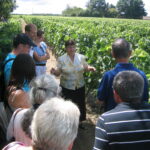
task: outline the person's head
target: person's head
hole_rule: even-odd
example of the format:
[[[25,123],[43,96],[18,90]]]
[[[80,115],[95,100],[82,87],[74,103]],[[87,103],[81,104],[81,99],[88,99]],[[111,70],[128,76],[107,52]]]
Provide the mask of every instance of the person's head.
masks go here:
[[[33,40],[35,39],[37,32],[37,28],[35,24],[27,24],[25,27],[25,32],[29,37],[30,38]]]
[[[115,97],[116,102],[120,102],[124,101],[122,102],[136,103],[140,102],[141,99],[143,94],[144,84],[144,80],[142,76],[138,73],[134,71],[123,71],[119,73],[115,76],[113,83],[114,95],[114,99]]]
[[[21,54],[17,55],[14,61],[12,66],[11,73],[10,82],[11,82],[15,85],[21,87],[22,87],[25,81],[29,83],[35,76],[36,72],[35,74],[35,64],[33,60],[29,54]]]
[[[53,97],[59,96],[60,90],[60,88],[59,83],[58,83],[53,75],[44,74],[39,76],[38,76],[34,79],[32,80],[30,84],[31,88],[30,92],[29,90],[29,94],[30,100],[32,105],[38,104],[42,104],[46,99],[49,99]]]
[[[76,44],[74,40],[69,40],[65,42],[65,47],[68,55],[74,55],[76,51]]]
[[[30,127],[33,116],[33,115],[35,111],[41,104],[47,100],[50,100],[50,98],[59,96],[61,89],[59,85],[54,76],[46,74],[42,74],[44,75],[38,76],[31,81],[30,86],[31,88],[29,92],[29,103],[31,103],[32,107],[25,113],[22,122],[22,128],[23,130],[26,134],[28,136],[31,138],[31,134]]]
[[[18,34],[14,37],[13,42],[13,48],[17,50],[18,52],[17,51],[18,54],[25,53],[29,53],[29,51],[32,45],[33,47],[34,45],[34,44],[31,40],[26,34],[22,33],[20,34]]]
[[[120,39],[116,39],[114,43],[112,45],[112,53],[115,59],[128,59],[130,56],[132,51],[131,48],[130,43],[123,38],[118,38]]]
[[[77,135],[79,120],[80,113],[78,108],[75,104],[70,101],[66,101],[60,98],[52,98],[51,100],[47,101],[39,107],[35,113],[34,114],[31,127],[32,139],[34,149],[37,150],[41,149],[44,150],[50,150],[48,149],[55,150],[71,150],[73,142],[75,139]]]
[[[38,30],[37,33],[37,40],[41,42],[42,41],[44,40],[44,36],[42,35],[44,35],[44,31],[40,30]]]

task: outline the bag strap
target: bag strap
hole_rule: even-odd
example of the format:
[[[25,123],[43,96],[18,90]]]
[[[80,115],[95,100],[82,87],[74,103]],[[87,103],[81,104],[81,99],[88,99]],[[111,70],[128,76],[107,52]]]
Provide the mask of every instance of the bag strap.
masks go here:
[[[3,85],[2,82],[4,82],[4,68],[7,63],[15,59],[16,58],[11,58],[3,62],[1,67],[2,71],[0,75],[1,77],[0,81],[2,85],[1,85],[3,90],[5,90],[6,86],[5,88],[5,82]],[[2,97],[1,95],[1,100],[0,101],[4,102],[5,107],[8,106],[9,107],[6,101],[4,101],[5,94],[4,93]],[[0,94],[2,94],[1,92]],[[3,72],[3,73],[2,74],[2,72]]]
[[[3,65],[3,67],[9,62],[15,59],[16,58],[11,58],[7,60],[6,60]]]
[[[19,112],[24,109],[20,108],[16,110],[14,116],[12,124],[13,122],[13,134],[15,129],[14,127],[14,123],[16,116],[18,113]]]

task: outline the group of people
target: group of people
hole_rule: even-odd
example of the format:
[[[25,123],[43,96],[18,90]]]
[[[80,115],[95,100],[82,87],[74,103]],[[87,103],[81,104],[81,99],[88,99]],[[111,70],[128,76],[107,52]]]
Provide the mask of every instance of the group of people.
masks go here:
[[[73,102],[65,100],[60,96],[61,88],[54,75],[46,74],[46,60],[49,59],[49,53],[46,45],[43,41],[43,36],[44,32],[40,30],[37,31],[36,25],[30,24],[25,27],[26,33],[22,33],[15,36],[13,40],[13,50],[6,57],[4,61],[4,76],[6,88],[6,92],[7,108],[6,112],[9,123],[6,132],[7,143],[11,142],[3,148],[3,150],[20,149],[46,150],[50,149],[67,150],[65,149],[71,150],[78,131],[79,121],[80,112],[78,108]]]
[[[24,147],[39,150],[42,146],[42,149],[54,149],[71,149],[74,140],[77,134],[78,127],[83,128],[81,123],[86,119],[85,94],[85,86],[83,74],[86,71],[95,71],[95,68],[86,63],[85,56],[78,53],[76,53],[76,45],[75,41],[71,40],[66,41],[65,45],[66,49],[66,54],[58,58],[58,63],[57,68],[53,68],[49,71],[52,75],[46,73],[46,62],[49,57],[49,53],[47,49],[47,45],[43,42],[44,38],[43,36],[44,32],[41,30],[37,30],[37,27],[33,24],[28,24],[25,28],[25,33],[22,33],[15,36],[13,40],[13,49],[6,57],[4,61],[4,75],[6,90],[7,111],[6,111],[9,122],[7,129],[7,141],[18,141],[7,145],[4,149],[19,148],[20,149]],[[49,134],[51,130],[51,138],[47,140],[45,139],[49,136],[45,135],[44,140],[40,139],[36,140],[40,133],[35,133],[35,141],[33,140],[34,132],[32,132],[32,124],[38,124],[34,120],[34,116],[41,106],[49,100],[52,101],[54,96],[54,104],[48,105],[47,102],[47,107],[51,107],[45,116],[45,120],[41,116],[41,122],[43,122],[43,125],[39,124],[39,128],[41,128],[41,136],[44,136],[42,134]],[[62,135],[59,133],[62,132],[63,138],[66,133],[66,142],[64,137],[63,139],[63,143],[59,145],[58,137]],[[54,75],[58,76],[60,75],[60,86],[57,82]],[[46,124],[46,119],[50,120],[52,117],[51,123],[54,125]],[[42,127],[50,131],[43,131]],[[54,134],[58,134],[55,139]],[[56,145],[53,145],[53,141],[54,143],[58,142]],[[55,112],[55,110],[58,113],[58,117]],[[37,117],[40,118],[42,111],[40,115]],[[69,102],[66,100],[72,100]],[[62,126],[59,126],[61,122]],[[45,109],[43,111],[47,108],[44,105]],[[59,128],[62,130],[60,132]],[[47,127],[51,127],[51,129]],[[65,99],[66,101],[62,100]],[[53,105],[54,107],[50,106]],[[59,115],[60,110],[60,117]]]
[[[117,63],[114,69],[106,72],[103,76],[98,88],[98,92],[97,97],[98,98],[97,103],[103,105],[105,113],[102,114],[98,119],[95,132],[95,141],[94,145],[93,150],[142,150],[140,149],[148,150],[150,146],[150,107],[148,103],[149,97],[148,81],[144,72],[138,69],[131,63],[129,63],[129,59],[131,55],[132,51],[130,43],[122,38],[118,38],[112,45],[112,55],[115,59]]]
[[[18,34],[13,41],[13,45],[14,49],[7,56],[4,62],[5,64],[4,70],[6,90],[7,90],[6,96],[7,100],[8,108],[7,114],[9,122],[7,130],[7,141],[16,141],[4,147],[3,150],[19,149],[42,150],[71,150],[78,131],[78,125],[82,130],[84,128],[82,121],[86,120],[85,91],[84,72],[89,71],[97,71],[94,67],[89,65],[86,61],[85,56],[76,52],[76,44],[74,40],[69,40],[65,42],[66,53],[58,58],[57,67],[50,70],[51,75],[46,73],[46,61],[50,58],[46,43],[44,42],[43,31],[38,29],[34,24],[28,24],[25,28],[25,33]],[[104,74],[98,88],[97,103],[104,106],[105,113],[101,115],[98,119],[95,132],[95,140],[93,150],[108,150],[143,149],[141,148],[149,149],[150,143],[150,107],[147,102],[149,98],[148,93],[148,82],[145,74],[131,63],[128,62],[132,52],[130,44],[123,38],[118,38],[112,45],[112,56],[115,58],[117,63],[114,69],[109,71]],[[56,81],[55,76],[60,76],[60,84]]]

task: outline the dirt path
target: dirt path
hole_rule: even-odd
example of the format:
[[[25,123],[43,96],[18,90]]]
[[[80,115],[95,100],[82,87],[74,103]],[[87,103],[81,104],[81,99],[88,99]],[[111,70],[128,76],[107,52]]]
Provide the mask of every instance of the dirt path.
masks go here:
[[[81,129],[78,130],[78,135],[74,143],[73,150],[92,150],[92,149],[94,142],[95,128],[95,124],[98,117],[101,112],[100,113],[100,108],[95,103],[95,98],[94,98],[91,96],[89,96],[86,101],[87,101],[86,107],[87,109],[87,120],[83,123],[86,129],[85,130]],[[56,63],[57,63],[55,55],[53,55],[52,49],[49,48],[50,58],[47,62],[46,66],[47,68],[47,73],[49,73],[51,68],[54,67],[56,67]],[[24,33],[24,29],[26,24],[24,20],[21,19],[21,24],[22,24],[21,28],[23,33]],[[59,82],[59,79],[58,80]]]
[[[46,72],[49,73],[52,67],[56,67],[56,63],[57,63],[55,55],[53,55],[52,50],[52,48],[51,50],[49,46],[49,50],[50,58],[47,62],[46,64],[47,70]]]
[[[25,33],[25,28],[26,22],[22,19],[20,19],[21,23],[21,29],[22,33]]]

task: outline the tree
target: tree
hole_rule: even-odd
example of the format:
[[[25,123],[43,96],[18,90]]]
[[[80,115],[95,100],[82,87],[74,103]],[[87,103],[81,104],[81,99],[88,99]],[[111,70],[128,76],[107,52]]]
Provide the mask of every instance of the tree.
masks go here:
[[[0,19],[1,21],[5,20],[9,18],[10,14],[16,7],[16,0],[0,0]]]
[[[118,12],[116,8],[117,7],[112,4],[107,3],[106,6],[107,4],[107,10],[105,14],[105,17],[114,18],[118,17]]]
[[[66,9],[62,12],[62,15],[67,16],[84,16],[84,14],[85,10],[81,8],[77,7],[71,7],[68,5]]]
[[[107,8],[105,0],[90,0],[87,5],[87,8],[90,16],[97,17],[104,17],[105,15],[106,10]]]
[[[114,18],[118,17],[118,10],[117,12],[116,8],[109,8],[107,11],[106,15],[105,16],[110,18]]]
[[[145,12],[144,4],[142,0],[119,0],[117,4],[117,7],[120,17],[129,18],[140,19],[144,16],[147,15],[146,10]]]

